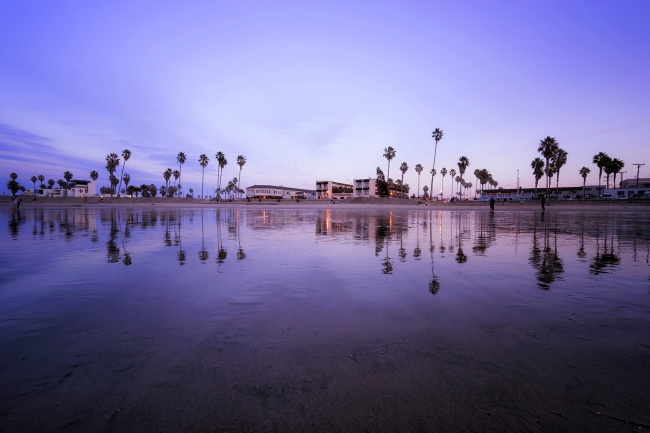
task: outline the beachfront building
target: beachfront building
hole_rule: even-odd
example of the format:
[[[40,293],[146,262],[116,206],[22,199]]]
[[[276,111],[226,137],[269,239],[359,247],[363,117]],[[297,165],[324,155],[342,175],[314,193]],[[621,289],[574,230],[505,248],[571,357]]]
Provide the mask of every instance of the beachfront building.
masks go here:
[[[97,196],[97,182],[90,180],[82,180],[74,179],[69,182],[70,188],[68,189],[39,189],[35,190],[33,195],[37,197],[80,197]],[[27,194],[32,195],[31,192]]]
[[[621,188],[637,188],[641,189],[650,190],[650,178],[638,178],[633,177],[633,178],[626,179],[620,182]]]
[[[354,179],[353,183],[354,185],[354,197],[377,197],[376,179],[370,178],[366,178],[362,179]]]
[[[336,199],[340,200],[353,197],[353,185],[338,182],[328,181],[316,181],[316,198],[329,200]]]
[[[281,199],[285,200],[298,199],[302,199],[311,200],[315,198],[315,192],[312,190],[271,185],[254,185],[246,188],[246,197],[249,199]]]

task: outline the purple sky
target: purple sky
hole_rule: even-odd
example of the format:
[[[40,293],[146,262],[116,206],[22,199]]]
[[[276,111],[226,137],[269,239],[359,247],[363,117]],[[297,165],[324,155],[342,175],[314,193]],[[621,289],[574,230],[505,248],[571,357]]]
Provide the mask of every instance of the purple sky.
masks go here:
[[[445,136],[438,146],[436,168],[455,168],[460,155],[469,157],[468,178],[474,183],[473,169],[487,168],[502,187],[516,187],[518,170],[522,187],[534,186],[530,165],[540,140],[550,134],[570,155],[560,174],[560,185],[582,185],[579,168],[590,167],[589,185],[599,183],[592,156],[601,151],[625,161],[624,178],[637,176],[634,163],[645,163],[640,177],[650,177],[650,4],[647,0],[617,1],[372,1],[191,1],[108,1],[104,2],[7,0],[0,3],[0,174],[3,189],[12,171],[23,186],[32,189],[31,176],[40,174],[58,181],[68,169],[79,179],[88,179],[91,169],[100,172],[99,186],[109,186],[104,156],[127,148],[133,153],[124,170],[131,174],[131,184],[164,184],[162,172],[167,168],[177,169],[176,154],[182,150],[189,157],[182,170],[184,189],[201,190],[201,170],[197,158],[204,152],[210,159],[205,178],[206,196],[216,188],[216,152],[223,151],[228,159],[224,180],[238,176],[237,154],[248,159],[242,171],[242,187],[263,183],[313,189],[317,180],[345,181],[374,175],[378,166],[387,171],[382,149],[391,145],[398,151],[390,166],[390,177],[400,179],[399,165],[405,161],[410,167],[404,178],[414,193],[418,183],[415,164],[424,165],[420,186],[429,184],[434,145],[432,129],[443,128]],[[439,190],[441,176],[437,175],[433,190]]]

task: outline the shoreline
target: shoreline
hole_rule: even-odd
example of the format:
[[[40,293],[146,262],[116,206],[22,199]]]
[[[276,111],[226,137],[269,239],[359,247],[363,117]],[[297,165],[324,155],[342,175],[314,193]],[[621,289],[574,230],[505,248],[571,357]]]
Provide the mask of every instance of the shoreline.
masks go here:
[[[423,204],[420,199],[365,198],[354,198],[346,200],[285,200],[279,201],[275,200],[249,201],[244,200],[224,201],[210,201],[194,198],[130,198],[104,197],[101,202],[99,197],[89,197],[87,201],[79,197],[35,197],[24,196],[20,209],[69,206],[90,208],[115,207],[136,209],[153,206],[164,208],[183,208],[258,209],[263,208],[286,209],[318,209],[333,207],[337,209],[375,210],[388,208],[403,210],[425,209],[447,211],[490,211],[489,202],[485,201],[448,202],[444,203],[435,202]],[[551,212],[561,211],[602,212],[650,212],[650,200],[629,201],[607,200],[591,200],[587,201],[548,201],[545,210]],[[541,211],[540,201],[530,200],[522,205],[515,201],[496,201],[494,212],[507,211],[511,212],[534,211]],[[10,196],[1,196],[0,207],[10,207],[13,203]]]

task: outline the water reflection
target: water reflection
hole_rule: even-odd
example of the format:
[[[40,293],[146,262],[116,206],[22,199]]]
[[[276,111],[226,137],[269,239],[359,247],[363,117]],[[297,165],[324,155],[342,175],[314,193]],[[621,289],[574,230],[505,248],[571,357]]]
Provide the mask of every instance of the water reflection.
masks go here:
[[[313,246],[305,242],[313,232],[313,242],[337,243],[356,259],[350,259],[351,266],[362,257],[369,261],[374,255],[376,269],[381,275],[392,276],[406,272],[416,274],[422,272],[423,245],[428,245],[430,263],[426,282],[427,290],[433,294],[439,293],[443,282],[459,272],[495,275],[512,273],[511,267],[516,263],[516,272],[525,276],[526,263],[538,289],[548,290],[563,280],[568,268],[584,269],[587,275],[611,274],[630,263],[644,261],[647,266],[650,255],[650,219],[646,213],[615,214],[540,213],[530,212],[513,213],[417,211],[401,212],[390,211],[364,212],[345,210],[308,210],[286,211],[227,209],[192,209],[154,210],[144,209],[35,208],[3,214],[10,238],[17,242],[57,240],[66,244],[88,242],[92,244],[105,244],[106,263],[130,266],[153,251],[162,255],[164,249],[174,249],[174,263],[185,267],[194,256],[203,265],[213,264],[220,268],[232,261],[240,262],[251,257],[245,250],[243,238],[248,237],[257,260],[262,249],[273,248],[273,242],[296,242],[295,256],[309,255]],[[296,259],[285,252],[287,262]]]

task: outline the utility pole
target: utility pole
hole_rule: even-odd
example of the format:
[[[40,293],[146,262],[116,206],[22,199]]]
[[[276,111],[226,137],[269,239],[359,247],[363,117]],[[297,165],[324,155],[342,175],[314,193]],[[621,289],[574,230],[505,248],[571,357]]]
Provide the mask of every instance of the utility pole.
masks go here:
[[[640,166],[642,166],[646,164],[644,163],[634,163],[632,164],[637,166],[636,189],[637,187],[638,189],[638,184],[639,176]]]
[[[519,197],[520,194],[518,193],[520,192],[519,189],[519,170],[517,170],[517,196]]]

